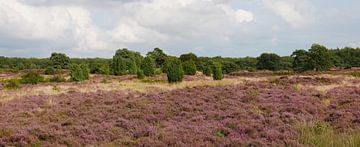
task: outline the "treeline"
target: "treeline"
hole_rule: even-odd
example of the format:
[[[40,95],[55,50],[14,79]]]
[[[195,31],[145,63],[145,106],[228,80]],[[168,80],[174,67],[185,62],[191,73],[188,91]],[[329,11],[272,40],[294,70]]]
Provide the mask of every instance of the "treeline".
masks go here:
[[[274,71],[285,70],[301,72],[314,70],[317,71],[325,71],[334,67],[339,68],[343,68],[360,67],[360,49],[347,47],[335,49],[328,49],[324,46],[317,44],[313,44],[309,50],[297,50],[292,53],[292,55],[280,57],[279,55],[272,53],[264,53],[257,57],[232,58],[214,57],[197,57],[195,54],[191,53],[184,54],[179,57],[170,56],[164,53],[161,49],[157,48],[150,52],[144,57],[140,53],[125,49],[121,49],[117,51],[112,59],[96,58],[70,58],[64,54],[58,53],[53,53],[50,58],[45,58],[41,59],[37,58],[12,58],[0,56],[0,69],[8,69],[14,71],[28,69],[47,69],[51,67],[55,69],[70,69],[70,65],[75,64],[85,64],[89,67],[90,73],[99,74],[112,74],[116,75],[133,74],[141,74],[141,72],[145,72],[144,75],[152,75],[157,73],[166,72],[165,65],[166,60],[172,58],[176,58],[180,60],[182,64],[187,66],[182,67],[186,75],[187,74],[191,74],[197,71],[201,71],[208,70],[208,65],[214,62],[221,64],[221,68],[222,72],[227,73],[235,72],[241,70],[255,71],[258,70],[269,70]],[[159,69],[154,72],[142,71],[147,66],[155,66],[154,69]],[[144,65],[144,63],[154,61],[155,65]]]

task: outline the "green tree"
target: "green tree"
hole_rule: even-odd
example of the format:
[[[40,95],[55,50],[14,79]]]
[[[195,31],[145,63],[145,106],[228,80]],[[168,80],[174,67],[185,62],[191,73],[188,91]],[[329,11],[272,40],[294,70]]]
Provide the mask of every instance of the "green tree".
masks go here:
[[[140,79],[144,79],[145,77],[144,71],[140,69],[138,69],[137,74],[137,78]]]
[[[224,77],[222,71],[222,66],[220,62],[214,62],[213,65],[213,71],[212,69],[213,73],[213,79],[216,80],[222,80]]]
[[[191,60],[195,62],[198,60],[197,56],[193,53],[186,53],[188,54],[183,54],[180,56],[180,60],[183,62],[185,62]]]
[[[293,70],[299,72],[303,72],[308,70],[312,70],[312,67],[310,63],[310,58],[309,53],[305,50],[297,50],[293,52],[291,56],[294,58],[292,65]]]
[[[45,75],[52,75],[56,74],[56,69],[54,67],[50,66],[46,68],[44,72],[45,72]]]
[[[70,58],[64,54],[62,53],[52,53],[50,59],[51,63],[53,67],[61,67],[63,69],[68,69],[70,64]]]
[[[156,66],[158,68],[162,67],[166,59],[167,55],[159,48],[155,48],[152,52],[148,52],[147,55],[148,56],[152,57],[154,60],[155,58]]]
[[[197,70],[195,63],[193,60],[189,60],[184,62],[183,61],[182,65],[184,72],[185,75],[195,75]]]
[[[311,49],[309,49],[310,63],[315,70],[318,71],[322,71],[331,70],[329,69],[333,66],[331,58],[332,60],[331,54],[328,49],[324,46],[317,44],[313,44],[311,47]]]
[[[128,72],[127,71],[126,59],[125,59],[122,57],[118,56],[114,56],[113,58],[112,65],[112,71],[114,75],[124,75]]]
[[[155,61],[152,57],[148,56],[147,57],[146,56],[142,62],[141,68],[143,71],[146,77],[147,76],[153,76],[155,75],[155,71],[156,65]]]
[[[140,67],[142,56],[141,57],[140,53],[131,51],[127,49],[119,49],[119,51],[118,49],[113,57],[112,66],[112,68],[113,74],[118,75],[123,75],[128,73],[132,74],[136,74],[137,72],[138,67]]]
[[[89,76],[90,70],[86,64],[72,64],[70,68],[71,72],[70,70],[70,75],[73,81],[83,81],[89,79]]]
[[[203,67],[203,74],[207,76],[211,76],[212,74],[212,65],[208,65],[210,64],[206,65]]]
[[[275,71],[279,70],[281,66],[281,61],[280,63],[281,58],[277,54],[271,53],[264,53],[259,57],[258,58],[257,69],[262,70],[268,70]]]
[[[167,60],[165,62],[166,65],[168,66],[166,70],[168,81],[171,83],[181,82],[183,78],[184,74],[183,67],[182,69],[181,61],[179,59],[175,58],[167,58]]]

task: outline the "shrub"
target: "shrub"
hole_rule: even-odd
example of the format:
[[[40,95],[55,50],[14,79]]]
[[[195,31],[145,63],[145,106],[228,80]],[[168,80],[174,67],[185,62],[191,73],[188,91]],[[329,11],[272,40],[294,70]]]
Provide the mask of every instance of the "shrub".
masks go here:
[[[281,57],[276,54],[272,53],[264,53],[259,57],[258,58],[257,69],[262,70],[267,70],[276,71],[280,69],[281,65]]]
[[[212,74],[212,69],[210,65],[205,65],[207,66],[203,67],[203,74],[207,76],[211,76]]]
[[[140,79],[144,79],[145,77],[145,75],[142,69],[141,71],[140,68],[137,72],[137,78]]]
[[[182,65],[184,72],[185,75],[195,75],[197,70],[195,63],[193,60],[188,60],[190,61],[185,61]]]
[[[143,71],[145,76],[154,76],[155,74],[155,70],[156,66],[155,61],[152,57],[148,56],[147,57],[146,56],[142,62],[141,67],[141,68]]]
[[[30,72],[22,76],[21,81],[21,83],[26,84],[37,84],[41,82],[44,82],[44,77],[43,77],[37,73],[35,72]]]
[[[213,65],[213,79],[216,80],[222,80],[224,77],[222,72],[222,68],[220,63],[219,62],[215,62]]]
[[[351,74],[354,78],[355,77],[360,78],[360,72],[355,72]]]
[[[45,70],[45,75],[52,75],[56,74],[56,72],[55,68],[51,67],[47,67]]]
[[[110,69],[108,64],[95,64],[92,70],[91,69],[91,73],[97,74],[101,74],[106,75],[110,74]]]
[[[17,79],[11,79],[7,81],[6,80],[5,87],[7,89],[17,89],[21,87],[21,84],[19,80]]]
[[[52,66],[56,67],[58,69],[67,69],[70,63],[70,58],[64,54],[62,53],[52,53],[50,59]]]
[[[181,61],[179,59],[175,58],[168,58],[165,64],[167,65],[166,73],[167,73],[168,82],[173,83],[177,82],[181,82],[183,78],[184,74],[184,72],[182,68]]]
[[[71,65],[71,71],[70,75],[72,80],[75,81],[83,81],[89,79],[89,72],[90,72],[88,67],[86,66],[88,65],[82,64],[75,64]]]
[[[64,82],[66,81],[64,77],[59,76],[55,76],[51,78],[50,77],[49,82],[59,83]]]

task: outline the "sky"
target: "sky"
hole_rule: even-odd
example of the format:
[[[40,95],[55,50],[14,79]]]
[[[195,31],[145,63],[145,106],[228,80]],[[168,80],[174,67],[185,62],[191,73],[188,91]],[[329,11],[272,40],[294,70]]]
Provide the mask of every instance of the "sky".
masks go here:
[[[65,53],[71,57],[112,57],[117,49],[124,48],[140,52],[144,55],[149,51],[157,47],[162,49],[168,54],[177,56],[186,53],[191,52],[201,56],[215,56],[232,57],[259,56],[262,52],[276,53],[283,56],[289,55],[296,49],[307,49],[315,42],[333,48],[349,46],[354,47],[360,47],[360,0],[354,0],[210,0],[60,0],[0,0],[0,56],[21,57],[49,57],[52,52],[60,52]]]

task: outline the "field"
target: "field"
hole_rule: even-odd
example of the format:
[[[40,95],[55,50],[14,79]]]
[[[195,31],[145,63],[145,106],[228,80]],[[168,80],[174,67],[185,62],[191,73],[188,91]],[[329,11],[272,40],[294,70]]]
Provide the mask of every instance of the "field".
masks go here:
[[[319,74],[281,75],[260,73],[227,75],[223,81],[214,81],[198,72],[195,76],[186,76],[182,83],[172,84],[166,83],[166,75],[160,75],[142,80],[138,80],[135,76],[114,76],[92,75],[90,80],[82,82],[46,83],[34,85],[24,85],[20,89],[10,90],[4,88],[4,83],[0,87],[0,146],[110,146],[243,146],[360,146],[360,79],[344,72],[330,72]],[[0,77],[0,81],[18,76],[18,74],[2,73]]]

